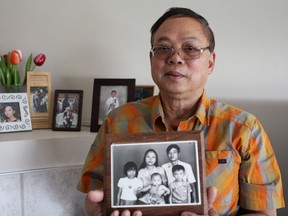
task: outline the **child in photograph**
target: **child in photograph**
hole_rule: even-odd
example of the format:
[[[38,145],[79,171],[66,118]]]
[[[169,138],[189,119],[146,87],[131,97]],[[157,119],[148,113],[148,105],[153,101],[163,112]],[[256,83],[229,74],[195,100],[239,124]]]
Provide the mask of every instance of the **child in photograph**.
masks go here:
[[[191,202],[191,198],[190,194],[192,190],[191,189],[190,184],[184,179],[185,177],[185,170],[184,166],[180,165],[175,165],[172,169],[173,177],[174,175],[175,179],[169,186],[171,193],[169,199],[170,204],[178,204],[189,203]]]
[[[158,173],[153,173],[151,177],[152,184],[141,190],[144,191],[149,191],[145,196],[141,198],[141,201],[145,202],[143,203],[154,205],[165,204],[165,202],[164,197],[169,194],[170,194],[170,190],[165,186],[163,184],[162,180],[162,176]]]
[[[119,189],[117,197],[117,204],[115,205],[135,205],[137,202],[137,195],[143,187],[143,184],[141,180],[136,177],[137,175],[137,167],[135,163],[130,161],[131,162],[127,162],[124,166],[124,173],[126,177],[120,178],[117,185]]]
[[[118,107],[119,107],[119,100],[116,96],[117,94],[116,90],[112,90],[111,92],[111,96],[106,100],[107,110],[108,108],[107,114],[109,114],[109,112]]]

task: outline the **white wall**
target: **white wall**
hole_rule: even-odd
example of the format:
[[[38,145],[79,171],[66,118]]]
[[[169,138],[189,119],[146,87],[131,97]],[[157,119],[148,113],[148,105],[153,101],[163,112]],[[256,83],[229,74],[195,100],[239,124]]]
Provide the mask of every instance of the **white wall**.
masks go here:
[[[287,23],[288,17],[288,0],[273,1],[269,0],[241,0],[236,1],[224,0],[212,1],[178,0],[176,5],[174,0],[141,1],[129,0],[116,1],[102,0],[51,0],[47,1],[41,0],[0,0],[0,55],[12,49],[20,49],[24,52],[25,61],[30,52],[36,54],[43,51],[47,56],[47,62],[39,70],[52,71],[52,90],[57,89],[84,89],[83,122],[89,123],[91,111],[93,78],[136,78],[136,84],[153,84],[150,74],[149,61],[149,30],[154,21],[168,8],[172,6],[182,6],[189,7],[206,17],[215,33],[217,58],[216,67],[207,84],[208,95],[229,102],[233,102],[259,116],[271,139],[282,170],[287,198],[288,189],[286,183],[288,179],[287,169],[284,169],[287,164],[287,157],[286,136],[288,129],[288,118],[286,112],[288,105],[287,67],[288,33]]]

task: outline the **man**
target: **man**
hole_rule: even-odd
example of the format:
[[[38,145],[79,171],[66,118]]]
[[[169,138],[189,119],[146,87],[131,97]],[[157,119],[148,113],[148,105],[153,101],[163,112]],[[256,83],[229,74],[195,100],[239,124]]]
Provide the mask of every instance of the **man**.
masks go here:
[[[140,101],[127,104],[113,111],[109,114],[101,127],[88,155],[78,187],[81,191],[89,192],[86,201],[87,212],[93,216],[96,211],[101,216],[101,203],[104,194],[101,190],[104,172],[103,162],[104,140],[105,133],[134,133],[138,132],[200,130],[204,130],[205,145],[207,186],[214,186],[208,188],[208,197],[209,215],[276,215],[276,209],[284,206],[281,176],[275,156],[269,140],[262,126],[254,116],[237,108],[221,103],[213,99],[208,98],[204,90],[208,76],[212,73],[215,64],[214,35],[207,22],[203,17],[188,9],[182,8],[172,8],[156,21],[151,30],[151,47],[150,58],[152,77],[160,91],[159,95]],[[131,214],[128,210],[121,212],[122,216]],[[196,215],[189,212],[184,212],[180,215]],[[140,211],[135,211],[133,215],[142,215]],[[119,215],[119,211],[115,211],[113,215]]]
[[[173,174],[172,169],[175,165],[180,165],[184,167],[185,173],[184,180],[188,182],[190,185],[192,191],[191,194],[192,202],[195,202],[196,200],[196,193],[194,184],[196,181],[191,165],[182,161],[179,160],[180,152],[180,148],[179,146],[175,144],[172,144],[167,147],[166,152],[170,162],[167,163],[162,165],[162,167],[165,171],[166,177],[167,175],[168,185],[169,185],[176,180]]]

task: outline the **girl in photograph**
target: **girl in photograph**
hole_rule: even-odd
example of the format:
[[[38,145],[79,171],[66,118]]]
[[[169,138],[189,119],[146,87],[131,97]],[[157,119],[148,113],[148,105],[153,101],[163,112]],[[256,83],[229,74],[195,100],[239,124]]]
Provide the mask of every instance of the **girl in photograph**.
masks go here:
[[[4,122],[3,120],[4,124],[6,122],[20,122],[20,119],[19,119],[17,114],[16,111],[15,107],[12,105],[6,105],[4,111]]]
[[[124,173],[126,177],[120,178],[118,182],[118,187],[119,189],[117,197],[117,204],[115,205],[135,205],[137,202],[137,195],[143,187],[143,184],[141,180],[136,177],[137,175],[137,167],[135,163],[130,161],[131,162],[127,162],[124,166]]]
[[[153,173],[158,173],[161,175],[164,186],[165,184],[166,186],[167,180],[164,170],[161,166],[158,166],[158,156],[157,152],[153,149],[148,149],[145,153],[144,155],[143,162],[140,167],[138,174],[138,178],[142,180],[144,189],[145,188],[148,188],[147,187],[152,185],[151,177]],[[144,204],[147,204],[145,199],[141,199],[147,192],[143,194],[141,194],[141,198],[139,198],[139,202],[140,204],[144,202]]]

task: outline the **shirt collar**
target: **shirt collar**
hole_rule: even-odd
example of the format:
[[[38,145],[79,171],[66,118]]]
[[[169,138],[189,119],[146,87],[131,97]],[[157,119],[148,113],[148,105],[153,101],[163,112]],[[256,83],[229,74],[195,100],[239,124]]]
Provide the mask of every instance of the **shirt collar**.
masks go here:
[[[189,119],[198,118],[202,125],[207,126],[209,125],[209,109],[211,105],[211,101],[210,98],[208,98],[205,91],[204,91],[202,95],[198,104],[198,109],[197,107],[195,114]],[[153,127],[154,131],[158,129],[155,128],[159,128],[159,124],[161,128],[162,127],[167,128],[165,124],[165,117],[163,109],[161,102],[160,96],[158,95],[152,105],[152,119]],[[157,123],[157,127],[156,126]]]

